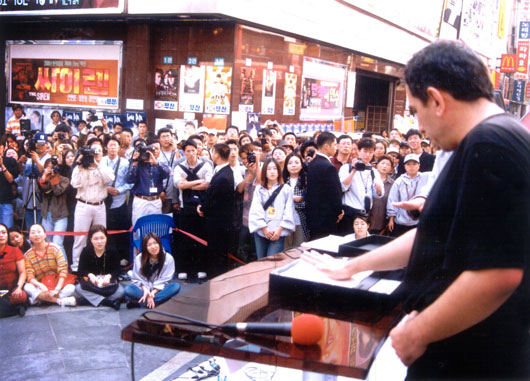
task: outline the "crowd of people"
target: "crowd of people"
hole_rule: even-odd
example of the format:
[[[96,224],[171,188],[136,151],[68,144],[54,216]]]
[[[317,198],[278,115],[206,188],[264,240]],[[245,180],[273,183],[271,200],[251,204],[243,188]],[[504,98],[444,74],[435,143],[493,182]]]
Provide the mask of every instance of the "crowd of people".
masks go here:
[[[77,286],[58,281],[57,292],[45,292],[39,277],[26,270],[29,304],[41,301],[70,305],[84,301],[117,307],[124,296],[138,299],[149,306],[165,299],[166,293],[153,292],[156,282],[146,281],[152,287],[122,289],[116,280],[125,278],[123,268],[134,266],[131,279],[139,282],[152,272],[145,246],[135,261],[130,258],[128,233],[107,234],[107,230],[128,230],[140,217],[152,214],[171,214],[178,228],[209,243],[206,247],[189,235],[180,235],[174,242],[170,260],[155,259],[162,266],[156,269],[163,281],[177,269],[180,279],[213,277],[228,270],[231,266],[227,254],[246,262],[262,258],[327,234],[357,234],[356,238],[372,234],[400,235],[417,224],[417,217],[394,207],[393,203],[414,198],[425,184],[434,161],[429,142],[415,129],[403,136],[395,129],[385,138],[366,133],[357,141],[347,134],[339,135],[329,132],[317,132],[311,137],[301,137],[292,132],[285,133],[276,121],[267,121],[255,137],[235,126],[228,126],[224,132],[187,124],[185,137],[179,137],[170,126],[159,129],[155,135],[143,121],[129,128],[117,123],[110,125],[103,119],[96,122],[82,120],[75,127],[56,110],[52,114],[54,125],[43,131],[28,132],[24,125],[24,109],[16,104],[0,144],[0,221],[10,233],[10,243],[28,258],[46,252],[46,260],[60,280],[68,274],[77,275]],[[44,237],[38,244],[31,233],[33,228]],[[93,289],[110,288],[106,295],[94,294]],[[105,240],[103,248],[98,248],[93,239]],[[28,231],[29,244],[22,232]]]

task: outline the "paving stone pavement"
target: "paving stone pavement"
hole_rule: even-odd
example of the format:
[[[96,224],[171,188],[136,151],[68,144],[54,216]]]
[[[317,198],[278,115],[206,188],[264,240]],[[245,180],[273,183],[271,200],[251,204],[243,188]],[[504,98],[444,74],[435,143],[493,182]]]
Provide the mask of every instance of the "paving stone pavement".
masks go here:
[[[58,306],[30,307],[23,318],[17,316],[0,319],[0,380],[5,381],[43,381],[54,380],[68,381],[87,380],[96,381],[100,380],[111,381],[131,380],[131,367],[130,360],[131,342],[121,341],[121,330],[140,316],[146,310],[140,309],[128,310],[123,303],[119,312],[107,307],[94,308],[90,306],[68,307],[63,308]],[[194,366],[205,360],[208,356],[189,354],[182,357],[183,352],[157,347],[135,344],[134,349],[134,368],[136,380],[144,379],[172,380],[182,373],[190,366]],[[184,291],[194,284],[181,284]],[[164,365],[164,372],[152,373]],[[159,378],[162,373],[165,378]]]

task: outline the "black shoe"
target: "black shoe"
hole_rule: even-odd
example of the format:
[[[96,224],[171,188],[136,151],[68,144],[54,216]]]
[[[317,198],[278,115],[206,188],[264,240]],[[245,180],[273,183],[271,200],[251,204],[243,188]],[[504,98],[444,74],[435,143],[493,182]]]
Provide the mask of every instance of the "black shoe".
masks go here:
[[[27,307],[23,305],[18,307],[17,308],[17,312],[20,317],[24,317],[26,312]]]
[[[121,306],[121,301],[120,299],[110,300],[106,298],[101,302],[101,305],[113,308],[114,309],[117,311],[119,311]]]
[[[132,301],[126,304],[127,309],[140,308],[140,303]]]

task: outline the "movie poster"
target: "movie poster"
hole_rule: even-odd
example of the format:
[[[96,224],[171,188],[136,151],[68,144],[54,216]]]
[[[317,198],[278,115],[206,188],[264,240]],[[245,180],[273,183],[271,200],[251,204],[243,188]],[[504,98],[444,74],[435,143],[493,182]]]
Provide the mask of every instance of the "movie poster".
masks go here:
[[[77,107],[81,106],[108,108],[118,108],[118,60],[83,59],[79,60],[21,58],[11,58],[11,65],[10,102],[15,103],[25,103],[47,105],[56,105]]]
[[[240,79],[241,79],[241,94],[239,111],[249,112],[253,112],[254,98],[254,85],[255,69],[247,67],[242,67]]]
[[[271,115],[275,113],[275,106],[276,84],[276,71],[264,69],[263,74],[262,99],[262,109],[261,114],[267,115]]]
[[[260,113],[256,113],[252,112],[247,114],[247,130],[253,138],[257,138],[257,132],[259,131],[260,127]]]
[[[166,65],[163,65],[155,69],[154,80],[154,87],[155,93],[154,97],[155,101],[154,105],[156,110],[164,110],[177,111],[177,98],[178,68]]]
[[[232,67],[210,66],[206,66],[206,79],[205,102],[205,112],[216,114],[224,114],[228,115],[230,111],[231,90],[232,72]]]
[[[283,115],[295,115],[296,85],[297,87],[297,75],[293,73],[286,73],[285,76],[284,92],[283,107]]]
[[[203,112],[204,91],[205,67],[201,66],[181,65],[180,74],[179,106],[179,111],[184,112]]]

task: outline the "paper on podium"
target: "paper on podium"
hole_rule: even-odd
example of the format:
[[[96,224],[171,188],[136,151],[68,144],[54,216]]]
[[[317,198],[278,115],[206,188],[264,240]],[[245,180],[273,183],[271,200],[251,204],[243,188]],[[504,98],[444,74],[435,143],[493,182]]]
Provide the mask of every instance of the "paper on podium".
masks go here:
[[[371,275],[374,271],[368,271],[357,273],[349,280],[334,280],[310,264],[302,260],[297,260],[287,269],[281,273],[282,276],[295,279],[306,280],[317,283],[333,285],[346,288],[356,288],[363,280]]]
[[[342,236],[332,235],[311,241],[304,242],[299,246],[310,248],[316,250],[335,253],[338,253],[340,244],[341,245],[355,240],[355,234],[349,234],[351,235]]]

